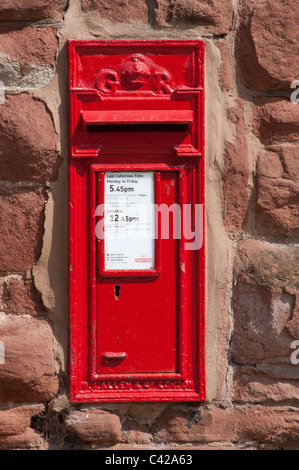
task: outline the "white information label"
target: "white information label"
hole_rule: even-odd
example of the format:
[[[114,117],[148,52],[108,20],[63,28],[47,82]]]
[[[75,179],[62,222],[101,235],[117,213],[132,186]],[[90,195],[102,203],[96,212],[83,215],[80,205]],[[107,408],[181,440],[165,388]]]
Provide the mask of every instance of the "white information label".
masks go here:
[[[105,172],[105,192],[104,196],[105,200],[104,222],[105,240],[105,269],[110,270],[144,270],[154,268],[155,250],[155,222],[154,199],[154,172]]]

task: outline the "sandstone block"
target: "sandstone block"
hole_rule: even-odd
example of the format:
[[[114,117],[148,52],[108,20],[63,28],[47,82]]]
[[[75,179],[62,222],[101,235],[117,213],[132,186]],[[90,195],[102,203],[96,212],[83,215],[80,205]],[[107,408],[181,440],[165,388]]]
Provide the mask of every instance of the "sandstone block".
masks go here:
[[[2,297],[1,310],[9,314],[28,314],[35,315],[45,313],[45,309],[40,295],[36,288],[32,279],[23,279],[20,275],[15,275],[1,281],[2,287]]]
[[[257,176],[260,177],[262,176],[268,178],[282,178],[296,182],[299,182],[299,145],[292,144],[294,145],[282,144],[284,145],[274,145],[270,146],[265,150],[260,152],[258,156],[257,167]]]
[[[236,280],[258,285],[267,289],[280,292],[292,287],[297,288],[299,281],[299,273],[297,268],[299,260],[298,250],[294,246],[281,245],[277,245],[253,239],[249,239],[239,243],[237,250],[237,254],[234,264],[234,275]]]
[[[284,177],[285,177],[296,182],[299,182],[299,145],[289,146],[286,145],[281,147],[282,148],[277,151],[281,151],[284,167],[284,172],[285,170]]]
[[[82,5],[83,12],[96,11],[101,18],[109,20],[115,22],[129,22],[133,20],[137,21],[148,22],[148,11],[147,4],[146,0],[133,0],[135,1],[127,0],[83,0]]]
[[[71,413],[67,420],[67,429],[70,431],[75,433],[78,437],[84,441],[90,442],[115,443],[121,440],[121,426],[119,417],[116,415],[111,413],[98,410],[91,410],[89,411],[75,411]]]
[[[51,400],[58,392],[59,382],[55,367],[54,349],[54,340],[52,331],[47,321],[25,316],[20,317],[16,316],[7,316],[1,319],[0,328],[0,339],[4,343],[5,353],[5,363],[0,365],[0,400],[3,402],[41,402]]]
[[[298,268],[299,256],[297,248],[282,245],[278,246],[268,243],[255,240],[246,240],[238,245],[234,266],[235,285],[233,293],[234,325],[231,348],[232,358],[237,364],[249,364],[253,365],[258,363],[279,362],[284,357],[284,363],[290,363],[291,343],[296,336],[292,336],[291,332],[297,335],[297,298],[295,293],[299,283],[299,273]]]
[[[230,30],[232,26],[233,14],[233,6],[231,0],[226,0],[222,1],[216,0],[205,0],[201,1],[193,0],[156,0],[155,5],[157,26],[161,27],[169,25],[190,25],[195,24],[205,26],[208,30],[214,34],[227,34]]]
[[[38,89],[44,86],[52,80],[55,73],[56,55],[58,47],[58,40],[54,28],[35,28],[29,27],[21,29],[10,29],[6,28],[2,30],[0,22],[0,78],[4,85],[6,94]]]
[[[144,444],[150,444],[152,439],[152,437],[148,429],[148,425],[144,424],[139,424],[132,420],[127,420],[124,429],[124,434],[126,442],[133,444],[141,445]]]
[[[239,12],[239,23],[237,35],[237,52],[239,67],[243,81],[247,87],[255,90],[280,89],[290,89],[290,84],[299,76],[299,70],[297,45],[299,41],[299,32],[298,28],[299,16],[299,0],[285,0],[254,0],[249,2],[244,0],[240,3]]]
[[[248,151],[246,134],[244,116],[244,106],[242,101],[238,100],[235,107],[229,110],[228,119],[235,124],[235,136],[233,141],[227,143],[225,151],[225,173],[223,181],[223,185],[225,194],[225,224],[228,229],[238,229],[242,228],[247,218],[248,204],[249,196],[248,185],[250,170],[248,160]]]
[[[299,327],[298,303],[299,297],[296,293],[299,283],[299,273],[297,268],[299,260],[298,250],[290,246],[279,245],[253,240],[246,240],[238,245],[234,266],[235,285],[233,295],[234,324],[231,345],[231,356],[235,365],[233,381],[234,385],[234,401],[242,403],[273,403],[298,402],[299,374],[295,366],[291,362],[292,349],[291,344],[294,339],[298,337]]]
[[[26,429],[30,427],[31,421],[32,416],[38,415],[44,411],[44,404],[38,404],[36,405],[27,405],[11,407],[0,407],[0,439],[4,436],[18,435],[24,433]]]
[[[44,208],[46,200],[46,196],[45,192],[42,188],[18,187],[1,185],[0,190],[0,222],[1,228],[0,251],[0,272],[20,272],[30,270],[40,257],[43,236]]]
[[[286,328],[289,319],[292,315],[293,305],[293,297],[285,293],[273,292],[257,285],[239,282],[234,291],[234,327],[232,345],[232,355],[235,362],[243,364],[253,364],[277,357],[289,357],[292,338]]]
[[[284,140],[295,141],[299,139],[299,106],[290,101],[277,98],[259,98],[255,100],[252,112],[252,126],[254,134],[264,143],[269,144]]]
[[[47,450],[48,446],[47,441],[41,436],[31,428],[28,428],[21,434],[5,436],[0,436],[0,449],[3,450]]]
[[[298,178],[299,161],[298,157],[299,145],[284,145],[280,147],[273,146],[271,151],[266,151],[259,154],[257,165],[257,189],[256,228],[259,233],[264,235],[297,237],[299,234],[299,176]]]
[[[264,150],[259,153],[258,157],[257,166],[257,176],[259,177],[263,176],[264,177],[277,179],[275,178],[282,178],[284,170],[281,162],[280,155],[276,152],[268,150]]]
[[[226,41],[222,40],[218,42],[218,47],[220,51],[221,55],[221,66],[219,76],[221,86],[224,91],[228,91],[231,89],[232,83],[232,78],[230,68],[229,59]]]
[[[187,424],[190,417],[190,413],[176,410],[167,410],[156,424],[155,430],[158,434],[164,426],[165,431],[165,435],[170,442],[191,443],[205,443],[255,441],[262,443],[273,443],[295,442],[299,441],[299,420],[296,409],[287,409],[284,407],[271,407],[256,405],[257,406],[231,407],[223,410],[216,407],[211,407],[202,410],[202,419],[188,429]]]
[[[235,371],[233,380],[234,384],[234,400],[241,403],[298,403],[299,399],[299,382],[298,377],[294,380],[289,380],[276,376],[274,366],[272,370],[260,371],[253,367],[238,367]]]
[[[297,238],[299,235],[299,187],[298,183],[291,182],[284,180],[274,180],[275,184],[271,179],[260,178],[258,182],[258,196],[256,214],[256,221],[255,225],[259,234],[264,235],[269,235],[283,237]]]
[[[56,55],[58,47],[58,40],[56,32],[53,28],[40,28],[24,27],[26,28],[8,30],[7,28],[0,30],[0,65],[1,63],[1,59],[4,55],[22,64],[23,68],[23,73],[25,73],[25,66],[31,64],[38,66],[43,65],[51,67],[54,67],[56,62]],[[1,79],[3,80],[2,76],[3,72],[2,70]]]
[[[58,170],[61,160],[56,147],[58,143],[58,137],[55,132],[52,120],[45,106],[42,102],[37,100],[26,94],[6,96],[5,103],[0,106],[0,179],[12,181],[28,181],[43,182],[55,180],[58,174]]]
[[[67,2],[66,0],[26,0],[26,2],[23,0],[6,0],[0,3],[0,16],[1,20],[9,21],[12,20],[35,20],[51,18],[55,19],[62,18],[65,8],[66,10]]]

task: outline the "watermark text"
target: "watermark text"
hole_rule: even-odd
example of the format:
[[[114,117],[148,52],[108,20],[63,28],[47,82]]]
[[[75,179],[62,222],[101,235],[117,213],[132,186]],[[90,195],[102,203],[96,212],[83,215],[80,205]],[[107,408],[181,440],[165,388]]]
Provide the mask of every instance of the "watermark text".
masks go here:
[[[6,364],[5,363],[5,349],[4,342],[2,341],[0,341],[0,365]]]
[[[4,104],[5,100],[5,88],[4,84],[0,79],[0,105],[3,104]]]
[[[100,240],[106,239],[115,240],[174,239],[181,239],[184,243],[184,250],[199,250],[203,245],[204,208],[202,204],[184,204],[182,205],[175,203],[171,205],[163,204],[152,204],[148,206],[144,206],[141,204],[135,204],[130,207],[119,206],[117,205],[105,213],[105,204],[98,205],[95,212],[95,216],[101,218],[96,224],[95,232],[97,237]]]

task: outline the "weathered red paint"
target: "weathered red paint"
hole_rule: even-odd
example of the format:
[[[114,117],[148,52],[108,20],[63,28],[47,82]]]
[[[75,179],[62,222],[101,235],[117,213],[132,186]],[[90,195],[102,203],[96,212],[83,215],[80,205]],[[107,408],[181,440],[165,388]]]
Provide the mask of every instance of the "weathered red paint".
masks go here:
[[[204,43],[200,41],[158,41],[69,41],[70,98],[69,221],[70,369],[71,397],[72,402],[176,401],[201,401],[205,399],[204,310],[204,245],[197,251],[185,251],[184,240],[158,238],[155,243],[155,267],[149,270],[105,271],[103,254],[104,240],[98,240],[95,234],[97,205],[104,202],[103,178],[106,171],[154,171],[155,204],[204,204],[204,86],[203,79]],[[116,296],[116,287],[121,294]]]

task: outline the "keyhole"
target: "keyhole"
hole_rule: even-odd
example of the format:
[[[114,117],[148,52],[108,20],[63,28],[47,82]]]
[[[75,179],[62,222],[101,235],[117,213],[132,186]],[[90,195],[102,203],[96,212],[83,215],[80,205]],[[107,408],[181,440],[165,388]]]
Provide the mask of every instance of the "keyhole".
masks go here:
[[[115,285],[115,295],[116,299],[118,299],[120,294],[120,287],[119,285]]]

